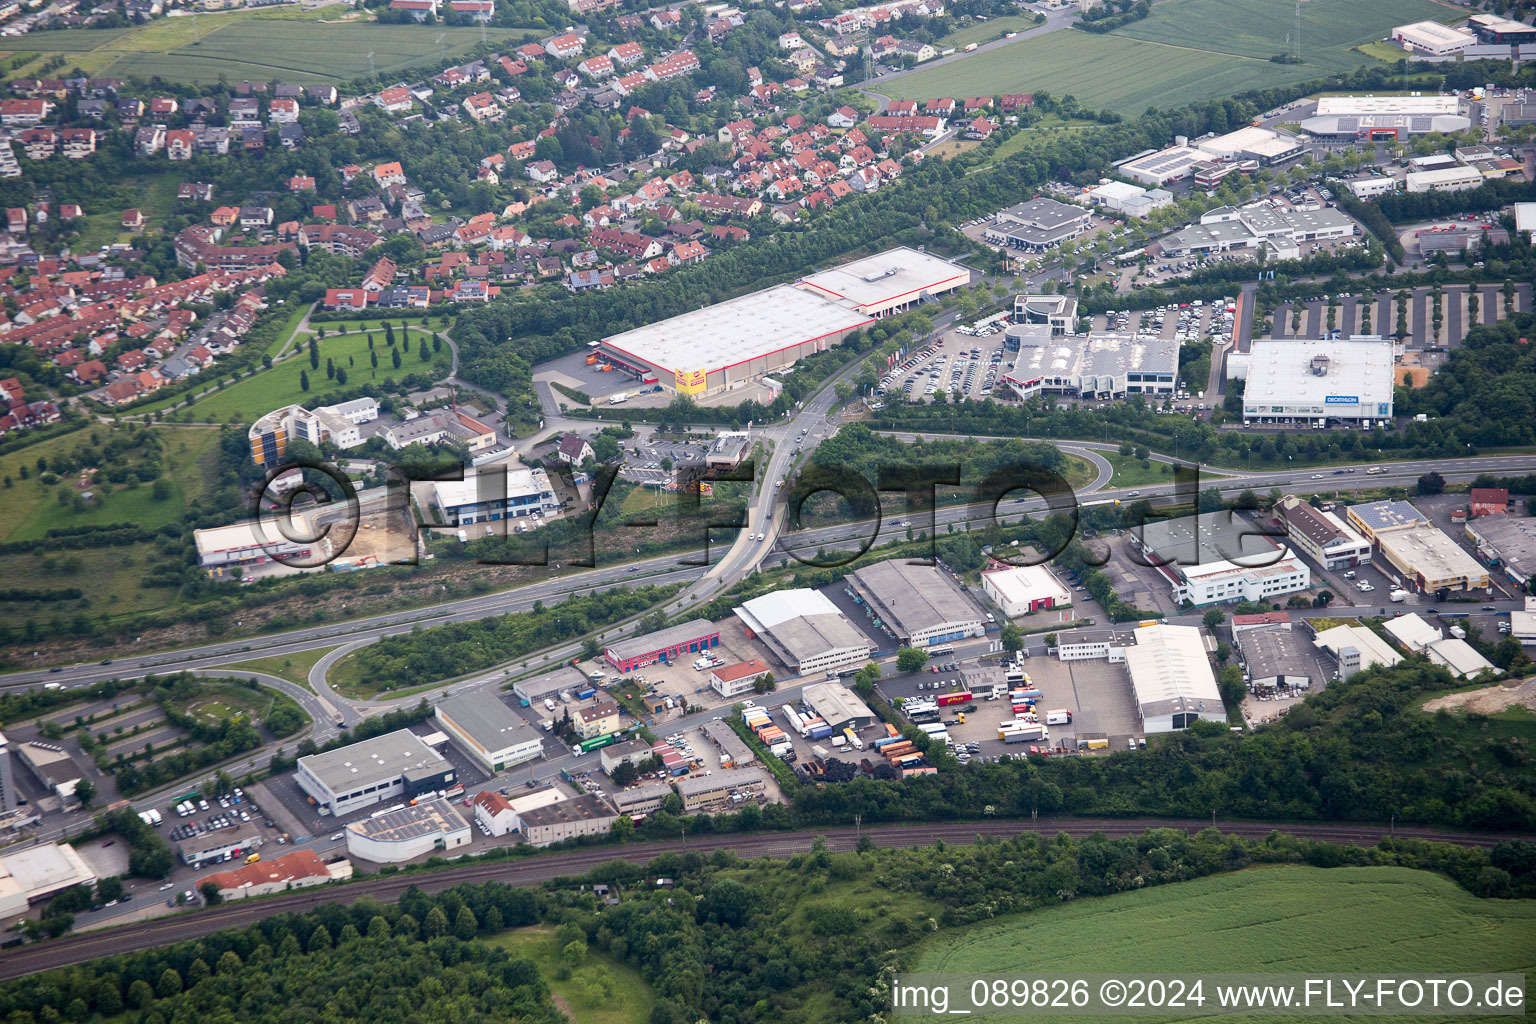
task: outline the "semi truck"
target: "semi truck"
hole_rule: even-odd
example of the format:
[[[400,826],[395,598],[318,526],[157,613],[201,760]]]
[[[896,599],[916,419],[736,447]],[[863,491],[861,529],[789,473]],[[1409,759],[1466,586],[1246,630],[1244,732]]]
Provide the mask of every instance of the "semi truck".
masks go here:
[[[1408,592],[1401,589],[1394,589],[1389,592],[1389,600],[1394,603],[1400,603],[1406,600]]]
[[[1073,718],[1072,711],[1064,709],[1046,711],[1046,725],[1066,725],[1071,723]]]
[[[630,396],[625,392],[621,392],[608,397],[608,404],[613,405],[621,404],[627,401]]]

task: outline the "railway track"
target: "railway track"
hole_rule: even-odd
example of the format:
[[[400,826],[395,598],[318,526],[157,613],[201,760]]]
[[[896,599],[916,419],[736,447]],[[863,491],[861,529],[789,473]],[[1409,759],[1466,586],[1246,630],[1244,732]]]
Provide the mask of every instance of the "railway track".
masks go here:
[[[614,859],[642,865],[662,853],[732,851],[745,858],[784,858],[809,851],[819,836],[833,852],[854,849],[862,831],[881,847],[971,843],[979,837],[1009,837],[1032,832],[1053,835],[1064,832],[1078,839],[1096,831],[1111,837],[1134,835],[1151,828],[1177,828],[1192,833],[1211,826],[1210,821],[1186,819],[1044,819],[1033,822],[1009,819],[973,822],[882,826],[861,830],[845,828],[748,835],[702,835],[692,839],[584,849],[524,859],[473,863],[428,873],[387,876],[349,884],[342,891],[322,887],[73,935],[20,948],[0,955],[0,981],[109,955],[130,952],[197,938],[225,929],[243,927],[275,914],[304,912],[324,903],[354,900],[365,895],[391,903],[411,886],[430,893],[465,883],[496,881],[512,885],[536,885],[564,876],[577,876]],[[1225,833],[1258,840],[1276,830],[1309,839],[1361,846],[1375,845],[1388,831],[1375,826],[1342,824],[1304,825],[1255,822],[1221,822],[1216,826]],[[1510,836],[1399,827],[1396,836],[1488,848]]]

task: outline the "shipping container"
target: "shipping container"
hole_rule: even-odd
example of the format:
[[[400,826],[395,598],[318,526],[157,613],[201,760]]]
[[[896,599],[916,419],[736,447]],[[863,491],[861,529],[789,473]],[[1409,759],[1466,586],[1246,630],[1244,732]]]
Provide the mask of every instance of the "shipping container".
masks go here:
[[[917,748],[909,741],[903,741],[902,743],[890,746],[882,749],[881,753],[889,759],[894,759],[912,753],[917,752]]]
[[[896,738],[900,736],[899,730],[893,725],[889,723],[885,723],[885,727],[888,737],[892,738]]]
[[[577,698],[583,700],[593,696],[596,692],[595,688],[591,687],[578,691]]]
[[[973,702],[973,695],[969,690],[964,690],[939,695],[936,699],[937,706],[944,707]]]

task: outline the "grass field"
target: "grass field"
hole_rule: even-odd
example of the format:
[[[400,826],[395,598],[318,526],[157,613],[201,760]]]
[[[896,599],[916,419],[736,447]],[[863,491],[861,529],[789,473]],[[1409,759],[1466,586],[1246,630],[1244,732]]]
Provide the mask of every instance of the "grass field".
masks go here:
[[[213,85],[222,73],[231,82],[280,80],[302,83],[339,83],[369,73],[368,53],[372,52],[376,71],[384,76],[395,70],[438,61],[438,34],[443,34],[443,51],[451,57],[480,41],[480,29],[420,25],[382,25],[365,21],[320,21],[318,12],[293,9],[204,15],[195,22],[189,17],[159,19],[135,28],[116,30],[81,29],[31,33],[26,37],[26,52],[37,52],[42,59],[57,53],[66,59],[69,70],[78,67],[91,76],[156,77]],[[488,41],[517,40],[545,28],[488,28]]]
[[[1147,485],[1165,485],[1173,482],[1172,471],[1168,464],[1149,460],[1147,468],[1143,468],[1141,461],[1132,456],[1122,456],[1118,452],[1103,451],[1099,452],[1114,468],[1114,474],[1108,486],[1113,488],[1136,487]]]
[[[245,671],[262,673],[282,678],[313,691],[308,681],[309,672],[319,660],[337,648],[325,647],[230,664],[223,667],[235,672]]]
[[[1275,865],[1099,899],[1091,899],[941,934],[925,943],[913,969],[920,972],[1069,974],[1120,972],[1192,973],[1197,972],[1527,972],[1536,967],[1536,901],[1480,900],[1443,877],[1428,872],[1386,867],[1325,869]],[[1074,1021],[1123,1019],[1073,1016]],[[975,1020],[1010,1020],[1018,1018],[971,1017]]]
[[[375,369],[371,365],[366,332],[330,336],[319,341],[320,369],[312,369],[307,354],[291,358],[196,401],[186,413],[197,422],[249,422],[275,408],[294,402],[311,406],[325,404],[327,395],[343,388],[326,375],[325,366],[328,358],[348,373],[347,390],[371,381],[380,381],[431,368],[437,377],[445,376],[451,367],[451,353],[445,344],[438,353],[431,352],[431,332],[411,328],[410,352],[403,351],[400,370],[394,370],[382,329],[371,331],[380,365]],[[431,362],[421,363],[417,350],[419,341],[426,339]],[[301,374],[308,374],[309,391],[302,390]],[[137,413],[158,408],[153,405],[133,411]],[[401,333],[396,330],[397,348]]]
[[[649,1020],[654,999],[650,988],[636,971],[594,950],[587,952],[584,964],[572,970],[563,963],[554,930],[536,927],[505,932],[489,940],[515,956],[525,957],[534,962],[555,996],[556,1004],[573,1020],[585,1024],[642,1024]]]
[[[79,512],[55,499],[59,488],[72,485],[63,480],[51,486],[44,485],[35,469],[37,460],[89,446],[92,432],[106,445],[113,438],[114,428],[99,424],[57,437],[0,457],[0,477],[11,477],[13,485],[3,491],[7,515],[0,527],[0,541],[37,540],[50,528],[132,522],[151,528],[180,520],[185,502],[201,496],[213,471],[205,463],[219,432],[214,427],[166,426],[153,428],[164,432],[163,466],[173,486],[171,496],[156,502],[149,485],[115,487],[111,493]],[[29,470],[29,479],[22,480],[19,473],[24,464]]]
[[[1035,27],[1034,16],[1002,16],[963,27],[942,38],[937,44],[940,48],[955,47],[962,47],[974,42],[979,44],[995,40],[1009,32],[1022,32]]]
[[[1350,0],[1311,0],[1303,6],[1303,65],[1272,64],[1267,57],[1287,50],[1287,33],[1293,30],[1293,6],[1261,0],[1180,0],[1155,6],[1147,19],[1105,36],[1065,29],[1011,44],[882,84],[879,91],[899,99],[1046,91],[1056,96],[1072,95],[1086,105],[1138,114],[1150,105],[1165,109],[1262,87],[1295,82],[1370,63],[1370,58],[1351,48],[1381,38],[1394,25],[1425,19],[1451,20],[1455,11],[1429,0],[1387,0],[1366,4]],[[1244,27],[1239,33],[1227,30],[1236,24]]]

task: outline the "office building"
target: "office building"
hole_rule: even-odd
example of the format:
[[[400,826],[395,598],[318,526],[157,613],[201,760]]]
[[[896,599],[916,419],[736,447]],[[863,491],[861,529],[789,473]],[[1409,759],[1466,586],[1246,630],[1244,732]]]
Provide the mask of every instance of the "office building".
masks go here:
[[[1348,215],[1333,207],[1309,210],[1276,208],[1265,200],[1240,207],[1220,206],[1202,214],[1198,222],[1175,231],[1159,239],[1157,244],[1165,255],[1179,257],[1251,249],[1264,249],[1271,258],[1291,259],[1299,256],[1299,246],[1304,243],[1351,238],[1360,230]]]
[[[1172,205],[1174,197],[1171,192],[1160,188],[1148,189],[1121,181],[1105,180],[1084,194],[1093,205],[1131,217],[1145,218],[1157,209]]]
[[[712,670],[710,677],[710,685],[721,697],[730,698],[753,692],[757,679],[771,672],[771,668],[758,658],[746,661],[718,667]]]
[[[1330,570],[1355,568],[1371,561],[1371,544],[1332,512],[1320,510],[1305,500],[1293,495],[1288,495],[1275,507],[1287,529],[1287,541],[1295,548],[1320,563],[1324,569]]]
[[[1015,295],[1013,318],[1016,324],[1025,325],[1048,326],[1052,335],[1076,332],[1078,302],[1075,297],[1063,295],[1033,294]],[[1017,348],[1016,344],[1008,345],[1005,338],[1006,347]]]
[[[496,466],[468,475],[462,480],[432,481],[416,485],[425,493],[438,518],[429,525],[453,528],[532,516],[556,516],[562,509],[545,469]]]
[[[1256,126],[1248,126],[1222,135],[1196,140],[1194,147],[1214,159],[1225,162],[1253,161],[1262,166],[1276,166],[1298,158],[1305,152],[1305,144],[1295,136]]]
[[[1086,338],[1072,335],[1052,336],[1049,328],[1038,325],[1012,325],[1005,330],[1006,348],[1016,349],[1011,366],[1003,373],[1003,382],[1023,400],[1041,394],[1059,394],[1088,399],[1106,400],[1131,395],[1172,396],[1178,376],[1179,340],[1143,334],[1092,332]]]
[[[311,411],[300,405],[290,405],[269,412],[253,423],[248,432],[253,462],[260,466],[280,465],[290,439],[302,439],[316,445],[328,444],[343,450],[361,445],[364,439],[360,426],[378,418],[378,405],[374,399],[365,397],[331,406],[323,406]]]

